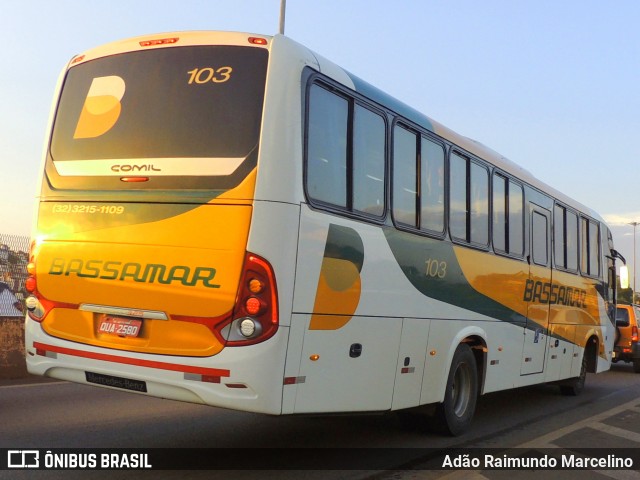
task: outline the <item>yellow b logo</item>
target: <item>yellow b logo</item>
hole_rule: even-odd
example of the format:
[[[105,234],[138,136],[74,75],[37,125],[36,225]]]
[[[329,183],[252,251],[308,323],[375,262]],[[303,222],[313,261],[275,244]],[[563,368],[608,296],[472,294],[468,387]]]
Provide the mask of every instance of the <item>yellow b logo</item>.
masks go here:
[[[92,138],[97,137],[104,134],[112,128],[118,120],[121,110],[121,105],[120,101],[123,97],[125,92],[125,82],[121,77],[115,76],[102,77],[94,78],[87,94],[76,128],[73,139]]]

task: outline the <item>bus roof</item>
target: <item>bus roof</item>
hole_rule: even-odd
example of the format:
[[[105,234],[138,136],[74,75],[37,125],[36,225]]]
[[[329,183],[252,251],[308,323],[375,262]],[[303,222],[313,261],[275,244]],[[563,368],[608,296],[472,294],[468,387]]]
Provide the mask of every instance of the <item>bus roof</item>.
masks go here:
[[[116,41],[93,48],[73,57],[69,63],[68,67],[97,58],[127,52],[158,48],[204,45],[242,45],[266,48],[273,37],[264,35],[238,32],[212,31],[183,31],[179,32],[168,32],[138,36]]]

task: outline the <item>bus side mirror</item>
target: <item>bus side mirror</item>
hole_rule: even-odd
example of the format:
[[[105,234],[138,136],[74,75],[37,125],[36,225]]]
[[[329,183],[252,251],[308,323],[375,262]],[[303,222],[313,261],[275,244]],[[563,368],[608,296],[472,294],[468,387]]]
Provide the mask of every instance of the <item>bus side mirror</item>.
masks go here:
[[[629,277],[628,266],[624,265],[620,267],[620,285],[622,289],[628,289],[629,287]]]

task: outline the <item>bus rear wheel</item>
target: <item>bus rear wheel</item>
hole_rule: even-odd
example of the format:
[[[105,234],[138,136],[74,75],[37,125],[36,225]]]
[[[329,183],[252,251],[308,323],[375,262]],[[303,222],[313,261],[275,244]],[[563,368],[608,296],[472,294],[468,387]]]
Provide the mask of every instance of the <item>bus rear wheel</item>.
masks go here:
[[[469,428],[475,411],[478,393],[478,379],[476,361],[475,357],[470,347],[465,343],[458,345],[454,354],[448,377],[445,393],[444,401],[437,406],[432,421],[433,427],[440,432],[453,436],[457,436],[463,433]]]

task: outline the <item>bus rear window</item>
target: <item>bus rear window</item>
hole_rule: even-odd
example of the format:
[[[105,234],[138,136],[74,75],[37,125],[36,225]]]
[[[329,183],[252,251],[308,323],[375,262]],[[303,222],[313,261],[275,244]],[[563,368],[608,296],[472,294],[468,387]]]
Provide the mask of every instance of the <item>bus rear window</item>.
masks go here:
[[[55,186],[74,188],[79,182],[68,183],[71,178],[101,177],[102,189],[108,177],[118,178],[126,174],[144,174],[155,180],[144,187],[167,187],[169,177],[188,177],[186,188],[218,188],[238,183],[256,165],[268,56],[267,49],[231,46],[195,46],[167,48],[113,55],[72,67],[67,73],[56,113],[47,172]],[[238,177],[230,182],[228,177]]]

